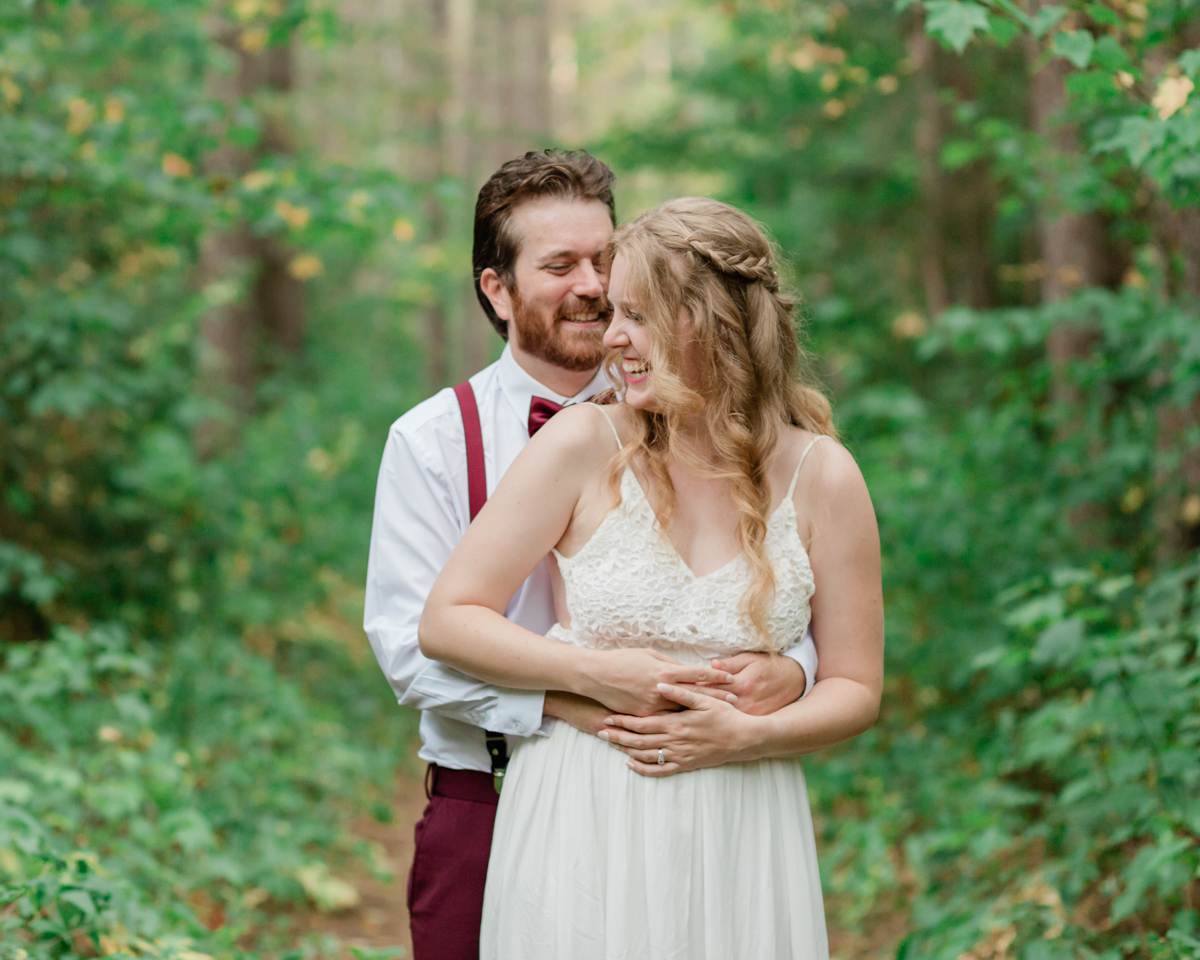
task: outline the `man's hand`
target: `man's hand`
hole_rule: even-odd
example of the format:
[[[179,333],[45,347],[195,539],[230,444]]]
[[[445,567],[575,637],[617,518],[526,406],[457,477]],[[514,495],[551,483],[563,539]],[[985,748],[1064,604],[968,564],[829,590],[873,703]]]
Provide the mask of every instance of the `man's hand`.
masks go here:
[[[804,693],[806,685],[805,671],[796,660],[786,656],[757,653],[741,653],[723,660],[712,660],[712,669],[731,674],[731,681],[716,687],[697,685],[696,690],[733,704],[744,713],[757,716],[770,714],[800,698]],[[730,699],[728,694],[733,694],[735,699]]]
[[[606,728],[604,720],[612,714],[607,708],[595,701],[575,694],[557,691],[547,691],[544,703],[543,716],[559,719],[588,734],[595,735]]]
[[[751,718],[720,699],[701,695],[696,686],[660,684],[659,689],[664,697],[687,709],[648,717],[614,716],[608,717],[599,736],[629,756],[628,766],[638,774],[649,777],[669,776],[676,773],[756,758],[756,752],[763,740],[763,725],[771,722]],[[657,763],[660,748],[664,763]]]

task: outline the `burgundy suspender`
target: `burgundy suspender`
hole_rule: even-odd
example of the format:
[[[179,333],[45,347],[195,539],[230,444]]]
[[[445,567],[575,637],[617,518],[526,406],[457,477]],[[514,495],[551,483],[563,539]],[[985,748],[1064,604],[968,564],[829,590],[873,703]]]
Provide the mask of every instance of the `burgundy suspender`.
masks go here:
[[[487,500],[486,470],[480,418],[474,392],[469,382],[463,382],[453,388],[459,404],[464,428],[468,475],[469,517],[473,521]]]
[[[474,392],[469,382],[463,382],[453,388],[459,404],[464,430],[467,465],[469,513],[471,522],[475,519],[487,499],[486,467],[479,412]],[[490,757],[491,769],[496,790],[500,791],[508,761],[507,743],[503,734],[493,731],[485,731],[486,747]]]

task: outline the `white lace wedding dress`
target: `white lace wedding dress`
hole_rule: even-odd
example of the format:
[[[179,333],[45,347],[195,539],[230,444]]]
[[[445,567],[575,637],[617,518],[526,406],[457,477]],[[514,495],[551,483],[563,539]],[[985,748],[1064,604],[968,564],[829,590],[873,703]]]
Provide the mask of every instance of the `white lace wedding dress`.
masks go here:
[[[499,803],[487,879],[481,937],[481,959],[492,960],[827,960],[828,949],[812,824],[803,773],[798,758],[739,763],[658,778],[644,778],[626,767],[626,756],[602,740],[559,722],[549,737],[529,739],[514,752]],[[572,627],[555,626],[548,635],[562,642],[596,648],[652,646],[684,662],[700,662],[758,646],[745,627],[739,606],[750,573],[743,556],[705,577],[696,577],[656,528],[655,515],[632,471],[626,470],[620,485],[622,500],[575,557],[557,556]],[[770,629],[785,647],[805,637],[814,582],[807,554],[800,540],[792,497],[793,487],[769,519],[767,547],[778,581]]]

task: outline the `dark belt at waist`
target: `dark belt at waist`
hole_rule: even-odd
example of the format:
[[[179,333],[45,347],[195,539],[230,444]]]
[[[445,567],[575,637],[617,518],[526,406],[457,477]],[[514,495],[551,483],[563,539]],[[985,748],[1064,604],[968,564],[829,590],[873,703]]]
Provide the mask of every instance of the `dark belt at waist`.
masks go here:
[[[499,798],[490,772],[448,769],[431,763],[426,770],[425,783],[427,798],[436,795],[451,799],[496,805]]]

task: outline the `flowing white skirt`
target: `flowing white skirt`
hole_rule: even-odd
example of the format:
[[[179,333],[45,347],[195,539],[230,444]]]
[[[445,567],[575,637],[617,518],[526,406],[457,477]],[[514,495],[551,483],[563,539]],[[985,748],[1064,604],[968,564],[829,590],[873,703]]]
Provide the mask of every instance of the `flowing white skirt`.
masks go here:
[[[803,773],[799,760],[768,760],[701,770],[659,779],[641,777],[625,766],[626,756],[598,738],[559,722],[550,737],[530,739],[515,750],[499,803],[487,879],[481,938],[481,960],[827,960],[828,948],[812,823]]]

